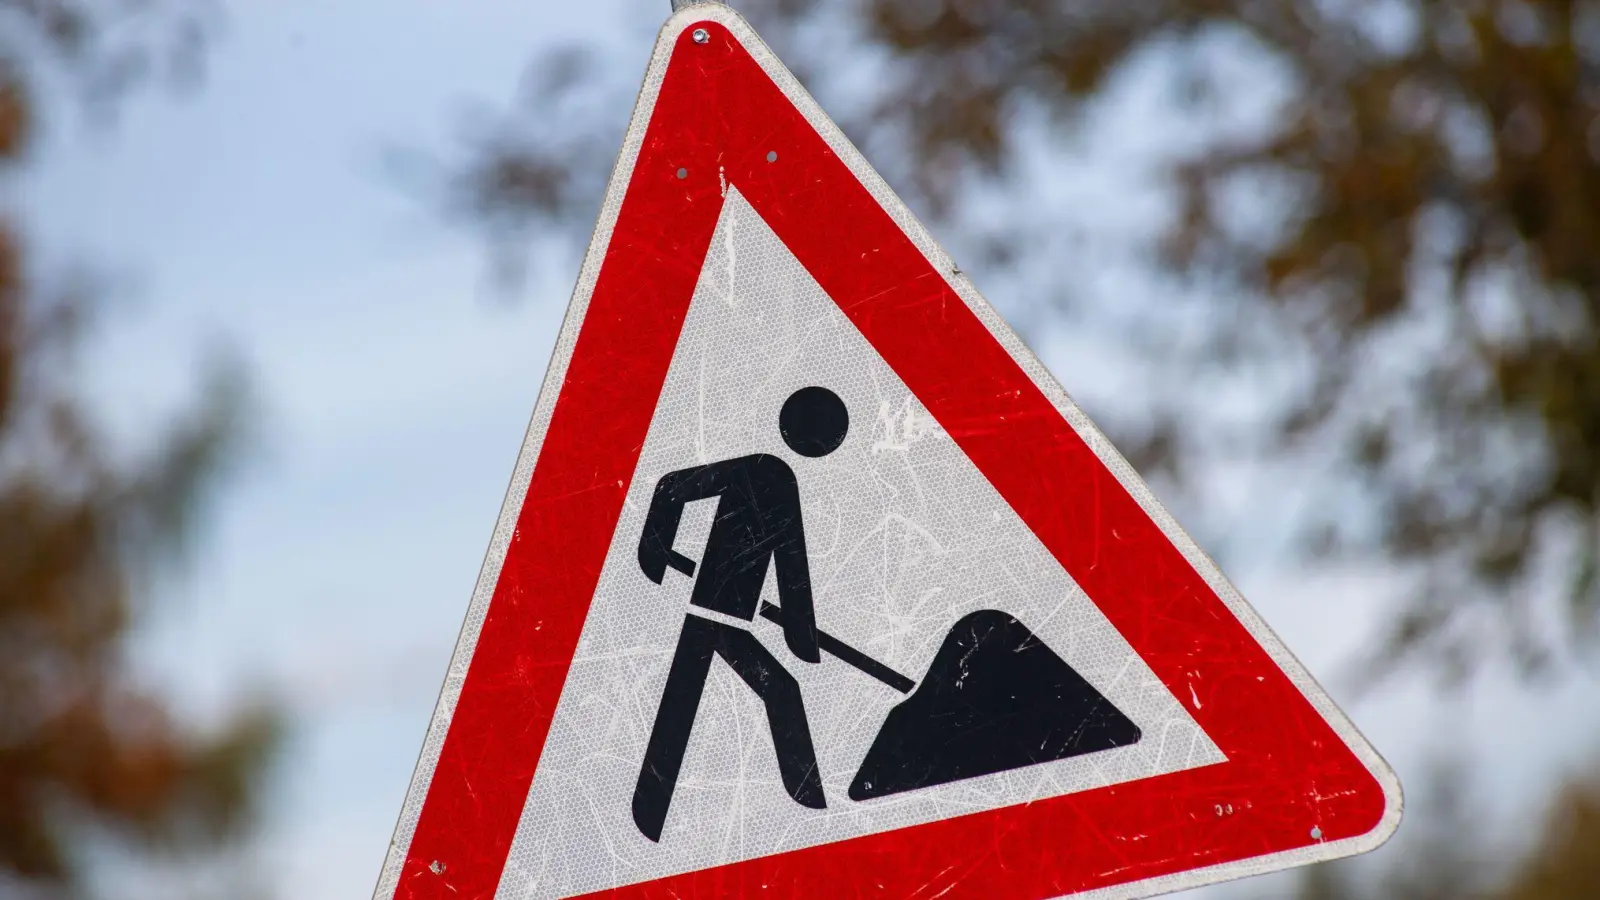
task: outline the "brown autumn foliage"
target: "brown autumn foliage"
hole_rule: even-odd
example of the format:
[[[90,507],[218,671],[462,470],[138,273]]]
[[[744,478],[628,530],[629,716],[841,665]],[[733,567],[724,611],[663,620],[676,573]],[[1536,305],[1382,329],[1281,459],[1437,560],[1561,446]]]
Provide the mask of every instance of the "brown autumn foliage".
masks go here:
[[[1591,896],[1600,884],[1600,784],[1592,780],[1588,782],[1575,782],[1562,792],[1550,812],[1538,843],[1531,855],[1517,868],[1507,886],[1497,894],[1496,900],[1571,900]]]
[[[1279,460],[1316,449],[1316,466],[1358,501],[1313,512],[1301,543],[1314,555],[1390,559],[1418,584],[1363,668],[1371,674],[1416,656],[1452,677],[1503,651],[1528,671],[1540,670],[1573,636],[1594,634],[1600,605],[1600,94],[1600,3],[1595,0],[1076,0],[739,0],[735,4],[830,106],[911,203],[961,231],[963,190],[1009,177],[1028,134],[1018,119],[1043,109],[1065,141],[1082,111],[1129,65],[1159,47],[1171,62],[1191,117],[1221,101],[1199,50],[1223,42],[1259,61],[1261,83],[1282,94],[1269,128],[1237,134],[1223,129],[1170,156],[1164,175],[1175,210],[1152,249],[1152,262],[1215,296],[1203,335],[1173,335],[1159,363],[1199,373],[1260,372],[1248,363],[1270,360],[1297,386],[1268,426],[1234,445]],[[445,204],[515,252],[532,229],[552,225],[575,237],[590,224],[632,86],[609,80],[580,46],[537,62],[512,110],[471,135],[467,157],[442,180]],[[1141,467],[1183,472],[1209,436],[1183,415],[1158,414],[1117,439]],[[840,62],[862,54],[882,64],[840,86],[829,81]],[[972,267],[1000,270],[1020,262],[1012,249]],[[1551,599],[1566,617],[1552,629],[1538,624]],[[1267,227],[1247,228],[1239,221],[1240,199]],[[1049,269],[1066,273],[1093,260],[1059,260]]]
[[[1273,354],[1288,348],[1307,373],[1251,451],[1285,459],[1320,445],[1320,471],[1378,513],[1374,529],[1342,507],[1306,527],[1306,549],[1329,558],[1377,556],[1421,577],[1364,668],[1374,676],[1411,657],[1455,677],[1502,650],[1532,672],[1600,622],[1600,0],[1073,0],[733,0],[909,201],[952,233],[969,231],[1026,249],[1030,244],[963,217],[964,190],[1017,177],[1028,115],[1043,109],[1065,144],[1086,109],[1152,49],[1166,56],[1191,120],[1226,100],[1206,69],[1206,46],[1249,47],[1264,84],[1282,96],[1267,130],[1215,134],[1171,154],[1163,174],[1175,211],[1150,249],[1152,264],[1214,293],[1210,330],[1175,363],[1196,372],[1249,371],[1263,331]],[[474,118],[463,157],[435,168],[412,167],[448,212],[489,235],[500,263],[517,264],[536,233],[581,239],[590,225],[622,130],[636,72],[579,44],[543,56],[530,66],[511,109]],[[1600,790],[1579,781],[1561,793],[1525,860],[1506,873],[1460,800],[1466,785],[1444,781],[1408,817],[1409,827],[1377,872],[1344,863],[1311,867],[1302,875],[1297,900],[1581,900],[1600,886]],[[1116,439],[1143,468],[1173,468],[1208,451],[1195,421],[1156,419]],[[1535,625],[1542,601],[1553,599],[1563,614],[1553,636]],[[1012,250],[971,267],[1036,271]],[[1240,195],[1271,223],[1253,231],[1235,220]],[[840,64],[860,54],[875,64],[831,82]],[[1094,260],[1061,259],[1063,279]]]
[[[133,680],[124,662],[123,642],[147,606],[154,576],[181,551],[199,505],[221,475],[238,431],[242,380],[226,365],[213,371],[199,405],[152,434],[154,451],[131,462],[98,432],[75,388],[72,361],[90,309],[87,296],[54,288],[29,262],[25,220],[0,218],[0,896],[74,897],[82,894],[86,844],[108,840],[136,852],[182,852],[212,847],[249,819],[259,774],[277,729],[275,714],[262,705],[215,733],[195,734],[177,722],[162,699]],[[24,176],[40,118],[63,110],[42,108],[47,78],[70,84],[94,104],[106,104],[143,76],[190,65],[202,8],[181,2],[130,4],[92,0],[0,0],[0,167],[11,181]]]
[[[1181,272],[1222,279],[1255,303],[1219,307],[1219,314],[1267,319],[1284,326],[1311,368],[1304,390],[1283,409],[1274,434],[1281,450],[1316,442],[1339,445],[1341,467],[1381,516],[1374,533],[1320,522],[1318,549],[1327,553],[1377,551],[1428,573],[1373,659],[1387,662],[1410,650],[1428,651],[1448,668],[1465,669],[1498,644],[1537,667],[1547,651],[1531,623],[1541,563],[1564,573],[1562,591],[1579,630],[1595,624],[1600,474],[1600,4],[1567,0],[1348,0],[1344,3],[1165,0],[1136,4],[1034,0],[872,0],[858,8],[872,39],[887,46],[908,74],[874,111],[876,125],[907,132],[920,160],[957,160],[1002,173],[1011,147],[1006,116],[1026,101],[1066,111],[1098,90],[1123,61],[1157,40],[1175,52],[1225,33],[1257,49],[1289,90],[1273,127],[1262,134],[1226,137],[1173,164],[1169,175],[1182,204],[1163,242],[1163,262]],[[1223,201],[1230,192],[1288,184],[1273,240],[1243,240]],[[1413,365],[1379,381],[1369,377],[1374,354],[1395,352],[1391,336],[1426,320],[1442,339],[1412,343]],[[1226,328],[1205,349],[1210,361],[1232,361]],[[1184,453],[1184,426],[1153,429],[1171,437],[1166,450]],[[1202,100],[1205,73],[1193,73]]]
[[[1521,860],[1508,868],[1498,860],[1505,855],[1486,844],[1484,829],[1462,797],[1471,790],[1461,771],[1435,773],[1428,800],[1420,808],[1403,853],[1389,854],[1386,868],[1380,873],[1361,872],[1361,861],[1323,864],[1302,871],[1293,900],[1589,900],[1600,883],[1600,785],[1591,779],[1571,781],[1559,792]]]

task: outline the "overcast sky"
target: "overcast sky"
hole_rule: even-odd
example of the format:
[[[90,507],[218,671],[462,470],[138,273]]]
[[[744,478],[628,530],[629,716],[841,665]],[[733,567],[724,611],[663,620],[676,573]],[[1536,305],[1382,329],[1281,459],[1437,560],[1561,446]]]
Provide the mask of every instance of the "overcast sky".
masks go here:
[[[592,36],[615,48],[638,78],[668,0],[591,0],[582,4],[416,0],[262,0],[236,5],[214,50],[203,89],[188,99],[157,95],[134,101],[113,133],[57,126],[25,194],[47,258],[93,260],[124,277],[88,360],[96,397],[117,429],[131,440],[183,401],[196,362],[212,342],[232,343],[253,366],[262,402],[258,453],[219,507],[191,568],[169,586],[170,600],[138,645],[140,665],[203,722],[255,684],[281,692],[299,715],[261,855],[282,896],[317,900],[368,896],[373,886],[577,269],[535,271],[516,303],[485,291],[482,248],[384,179],[378,162],[386,146],[448,147],[467,104],[508,100],[528,57],[555,41]],[[1517,833],[1552,782],[1600,747],[1594,678],[1527,691],[1497,677],[1446,703],[1407,681],[1350,707],[1355,720],[1411,783],[1432,752],[1462,746],[1477,767],[1490,819]],[[1231,555],[1228,572],[1317,676],[1331,678],[1360,642],[1393,584],[1379,571],[1310,577],[1249,553]],[[1242,478],[1209,523],[1241,546],[1271,545],[1253,499],[1274,488],[1266,479]],[[1071,392],[1106,395],[1112,378],[1086,349],[1052,341],[1046,358]],[[1101,159],[1085,183],[1108,184],[1142,130],[1123,120],[1091,152]],[[1014,278],[986,286],[1003,310]]]

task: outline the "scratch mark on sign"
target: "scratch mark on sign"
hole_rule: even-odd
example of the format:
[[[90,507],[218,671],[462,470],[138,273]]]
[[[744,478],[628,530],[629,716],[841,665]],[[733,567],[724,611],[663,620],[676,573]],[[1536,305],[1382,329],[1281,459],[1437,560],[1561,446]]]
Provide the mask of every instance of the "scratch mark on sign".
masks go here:
[[[737,230],[736,217],[729,217],[724,234],[724,246],[727,259],[726,272],[727,281],[725,299],[730,309],[738,309],[738,299],[736,294],[738,253],[736,234]]]
[[[699,360],[699,376],[697,382],[697,404],[696,461],[702,465],[707,464],[709,460],[706,444],[705,409],[705,388],[706,384],[705,371],[706,354],[702,350]]]

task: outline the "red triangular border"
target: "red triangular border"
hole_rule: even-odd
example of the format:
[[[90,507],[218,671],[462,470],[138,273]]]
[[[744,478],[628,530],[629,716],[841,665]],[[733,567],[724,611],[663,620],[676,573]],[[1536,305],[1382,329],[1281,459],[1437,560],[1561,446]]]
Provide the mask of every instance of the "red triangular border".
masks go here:
[[[1316,849],[1364,837],[1380,843],[1398,818],[1398,794],[1380,761],[1356,756],[1360,738],[1325,718],[1040,387],[916,244],[741,40],[765,52],[732,12],[675,17],[662,39],[675,42],[646,130],[476,644],[392,895],[407,900],[488,899],[496,890],[566,676],[729,184],[738,189],[1228,758],[1225,763],[775,855],[601,892],[614,898],[882,896],[1034,900],[1152,879],[1151,892],[1188,885],[1162,877],[1252,859],[1250,869],[1281,867],[1259,858],[1303,850],[1304,861],[1344,854]],[[1197,884],[1236,874],[1215,870]]]

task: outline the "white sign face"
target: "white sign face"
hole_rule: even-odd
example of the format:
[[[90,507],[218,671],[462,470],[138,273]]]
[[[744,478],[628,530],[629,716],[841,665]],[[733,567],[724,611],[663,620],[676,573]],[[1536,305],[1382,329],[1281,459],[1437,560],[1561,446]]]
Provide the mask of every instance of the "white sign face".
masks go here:
[[[529,899],[563,897],[1224,761],[1215,746],[745,200],[730,188],[608,556],[497,896]],[[1144,737],[1133,744],[861,802],[851,801],[847,791],[889,711],[906,696],[825,654],[819,664],[800,663],[785,647],[783,629],[771,622],[725,620],[750,630],[799,682],[828,807],[814,810],[791,800],[780,779],[765,706],[726,663],[712,665],[659,844],[642,838],[631,816],[631,800],[685,614],[709,615],[689,604],[694,578],[671,571],[659,586],[640,572],[637,549],[657,481],[667,473],[758,452],[782,456],[798,479],[818,627],[914,679],[922,678],[954,623],[979,610],[1000,610],[1017,618],[1140,728]],[[779,432],[779,413],[788,396],[813,385],[836,392],[849,411],[849,432],[836,452],[813,460],[789,450]],[[699,560],[718,500],[695,501],[673,547]],[[769,569],[762,598],[778,603],[774,571]]]
[[[1133,898],[1363,852],[1383,842],[1399,823],[1399,785],[1385,764],[740,17],[708,3],[676,14],[660,38],[376,894],[376,900],[917,897],[1035,900],[1060,896]]]

